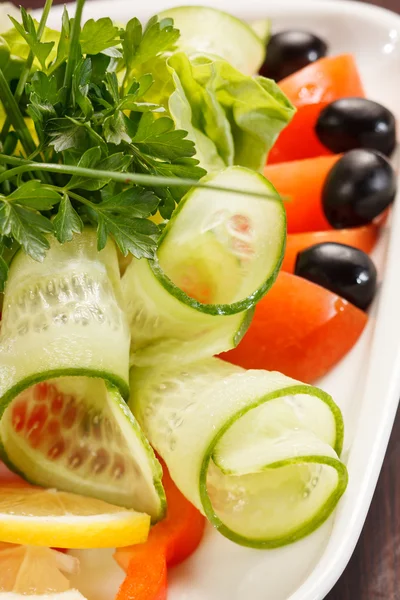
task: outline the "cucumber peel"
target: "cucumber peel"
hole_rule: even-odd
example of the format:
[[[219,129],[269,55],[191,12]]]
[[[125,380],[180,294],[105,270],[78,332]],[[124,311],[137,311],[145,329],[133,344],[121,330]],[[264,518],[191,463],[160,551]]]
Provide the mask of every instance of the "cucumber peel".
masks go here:
[[[286,235],[286,218],[283,204],[277,192],[264,177],[245,168],[235,166],[206,178],[222,188],[225,184],[238,188],[266,194],[265,199],[221,192],[217,193],[202,189],[191,190],[181,201],[161,235],[156,261],[132,260],[122,279],[122,288],[132,336],[132,363],[141,366],[154,364],[161,360],[172,363],[176,360],[190,362],[219,353],[238,344],[250,323],[255,304],[267,291],[275,280],[283,259]]]
[[[270,37],[271,33],[271,19],[258,19],[260,20],[250,21],[250,25],[253,30],[263,43],[265,48],[266,47]]]
[[[173,370],[162,367],[132,370],[130,405],[149,440],[166,462],[173,479],[181,490],[223,535],[240,544],[256,548],[272,548],[291,543],[311,533],[330,515],[347,486],[347,470],[339,458],[343,442],[343,420],[339,409],[328,394],[314,387],[302,384],[283,375],[264,371],[247,371],[214,358]]]
[[[128,394],[129,351],[130,335],[123,309],[117,255],[113,243],[109,242],[103,251],[97,252],[96,231],[86,230],[69,243],[61,245],[54,238],[43,264],[37,262],[20,252],[12,262],[5,292],[0,347],[3,365],[0,375],[0,456],[11,468],[33,483],[100,498],[108,502],[149,513],[155,522],[164,515],[165,498],[161,482],[161,468],[152,450],[124,401]]]

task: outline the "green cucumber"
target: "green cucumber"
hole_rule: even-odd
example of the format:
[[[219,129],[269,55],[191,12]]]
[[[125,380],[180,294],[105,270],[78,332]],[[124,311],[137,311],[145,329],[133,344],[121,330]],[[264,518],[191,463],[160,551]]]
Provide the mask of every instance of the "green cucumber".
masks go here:
[[[150,447],[125,403],[129,390],[129,355],[130,335],[123,309],[118,262],[114,244],[109,242],[104,250],[97,252],[96,231],[88,229],[63,246],[52,237],[47,255],[42,263],[36,262],[22,252],[18,253],[12,261],[5,293],[0,341],[1,368],[0,373],[0,455],[7,464],[33,483],[97,497],[113,503],[148,512],[156,520],[162,516],[165,506],[161,482],[161,469]]]
[[[0,438],[5,461],[32,483],[48,488],[56,488],[101,499],[107,502],[150,514],[155,522],[163,516],[165,508],[165,500],[161,482],[161,468],[139,426],[116,387],[99,378],[83,377],[61,377],[34,385],[17,396],[5,409],[0,422]]]
[[[250,25],[230,14],[214,8],[199,6],[182,6],[165,10],[159,14],[159,19],[173,19],[174,25],[180,32],[180,37],[177,43],[179,49],[189,54],[195,53],[216,55],[225,59],[233,66],[245,74],[252,75],[257,73],[265,57],[265,45]]]
[[[260,39],[266,48],[268,42],[271,34],[271,23],[270,19],[258,19],[260,20],[250,21],[250,25],[253,30]]]
[[[103,251],[97,252],[96,231],[88,229],[69,243],[61,245],[53,237],[49,238],[51,246],[43,263],[36,262],[21,251],[13,259],[5,292],[0,340],[0,350],[2,365],[0,373],[0,405],[7,402],[32,383],[63,375],[90,375],[105,378],[118,387],[125,398],[128,392],[129,370],[128,360],[130,340],[129,330],[123,310],[117,254],[113,243],[108,243]]]
[[[246,371],[214,357],[189,366],[132,369],[130,406],[149,440],[165,461],[175,482],[183,493],[211,522],[224,536],[243,545],[258,548],[272,548],[291,543],[311,533],[331,514],[347,485],[347,470],[339,458],[343,442],[343,422],[341,412],[329,395],[318,389],[291,379],[281,374],[264,371]]]
[[[245,168],[235,166],[206,178],[215,185],[247,190],[267,194],[265,199],[226,192],[217,192],[204,189],[191,190],[181,201],[163,232],[159,244],[156,261],[132,260],[122,279],[122,286],[132,337],[132,363],[141,366],[151,365],[161,360],[172,362],[177,360],[189,362],[219,353],[237,345],[249,326],[255,304],[264,295],[275,280],[283,258],[286,235],[286,222],[284,206],[277,192],[264,177]]]

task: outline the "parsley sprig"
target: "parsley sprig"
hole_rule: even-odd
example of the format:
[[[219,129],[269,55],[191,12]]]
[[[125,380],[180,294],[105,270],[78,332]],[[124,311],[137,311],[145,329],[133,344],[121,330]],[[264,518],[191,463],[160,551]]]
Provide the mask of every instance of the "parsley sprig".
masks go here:
[[[146,100],[146,94],[154,82],[150,61],[160,59],[173,48],[179,34],[171,20],[152,18],[144,30],[138,19],[132,19],[125,28],[117,28],[109,18],[93,19],[80,26],[84,0],[78,0],[75,17],[71,20],[65,8],[58,41],[45,39],[46,21],[52,2],[47,0],[42,19],[39,24],[22,8],[20,21],[10,18],[15,29],[11,40],[15,47],[25,44],[27,57],[14,94],[5,74],[0,69],[0,98],[6,115],[1,134],[4,151],[9,147],[8,137],[16,132],[18,143],[13,153],[2,155],[0,207],[0,291],[4,286],[8,271],[7,258],[10,246],[19,246],[35,260],[44,260],[51,233],[63,244],[81,232],[86,223],[97,226],[99,251],[105,246],[108,235],[113,238],[124,255],[130,252],[137,258],[154,256],[160,229],[149,218],[159,209],[164,218],[169,218],[177,202],[189,187],[205,174],[194,158],[195,148],[185,132],[177,130],[163,106]],[[19,166],[12,169],[13,158]]]
[[[49,236],[53,235],[62,243],[68,242],[88,224],[97,227],[98,249],[104,248],[108,237],[112,237],[124,256],[130,253],[139,258],[153,258],[156,251],[160,228],[150,219],[158,210],[164,219],[170,218],[176,204],[191,186],[216,187],[198,180],[206,174],[194,157],[197,150],[185,131],[176,129],[162,101],[157,102],[157,71],[162,67],[166,72],[166,61],[180,36],[171,19],[152,18],[144,29],[135,17],[124,28],[116,27],[110,18],[92,19],[81,25],[84,0],[77,0],[75,17],[71,19],[65,7],[59,33],[48,29],[45,24],[53,0],[47,1],[39,24],[21,7],[21,21],[11,18],[14,30],[4,35],[10,46],[10,64],[0,71],[0,98],[5,114],[0,135],[2,150],[0,157],[0,291],[4,290],[10,258],[19,247],[35,260],[42,261],[49,246]],[[24,58],[23,67],[14,81],[12,60],[15,55]]]

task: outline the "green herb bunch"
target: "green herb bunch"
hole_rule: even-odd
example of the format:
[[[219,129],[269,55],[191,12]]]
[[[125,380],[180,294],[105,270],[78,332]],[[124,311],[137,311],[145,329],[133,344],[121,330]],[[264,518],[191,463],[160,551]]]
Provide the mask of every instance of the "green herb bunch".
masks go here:
[[[137,258],[154,256],[160,228],[149,218],[158,211],[164,219],[169,218],[175,206],[189,186],[206,174],[193,157],[196,151],[186,132],[176,128],[164,105],[155,101],[154,86],[162,86],[162,78],[155,81],[154,73],[166,71],[166,59],[180,36],[171,19],[152,18],[144,29],[135,17],[123,28],[115,26],[109,18],[88,21],[81,27],[81,18],[84,0],[78,0],[75,18],[70,18],[65,8],[63,14],[61,32],[53,32],[45,27],[52,0],[47,0],[40,24],[21,8],[21,23],[10,16],[14,28],[0,39],[0,54],[4,49],[5,60],[0,59],[0,100],[5,110],[0,137],[2,147],[0,159],[0,292],[6,283],[9,258],[20,247],[35,260],[42,261],[49,246],[49,235],[53,235],[62,243],[67,242],[88,223],[97,226],[98,250],[103,249],[109,236],[113,238],[123,255],[132,254]],[[18,80],[12,79],[10,65],[18,55]]]

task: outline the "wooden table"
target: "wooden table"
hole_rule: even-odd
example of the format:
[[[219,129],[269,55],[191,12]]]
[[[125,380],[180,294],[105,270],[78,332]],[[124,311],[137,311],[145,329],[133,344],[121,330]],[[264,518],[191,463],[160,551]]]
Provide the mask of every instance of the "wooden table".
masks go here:
[[[400,410],[399,410],[391,438],[389,447],[373,501],[363,531],[352,558],[342,577],[332,591],[327,595],[326,600],[400,600]],[[386,8],[400,13],[400,0],[360,0]],[[16,4],[34,8],[44,5],[44,0],[15,0]],[[65,0],[54,0],[57,4]]]

